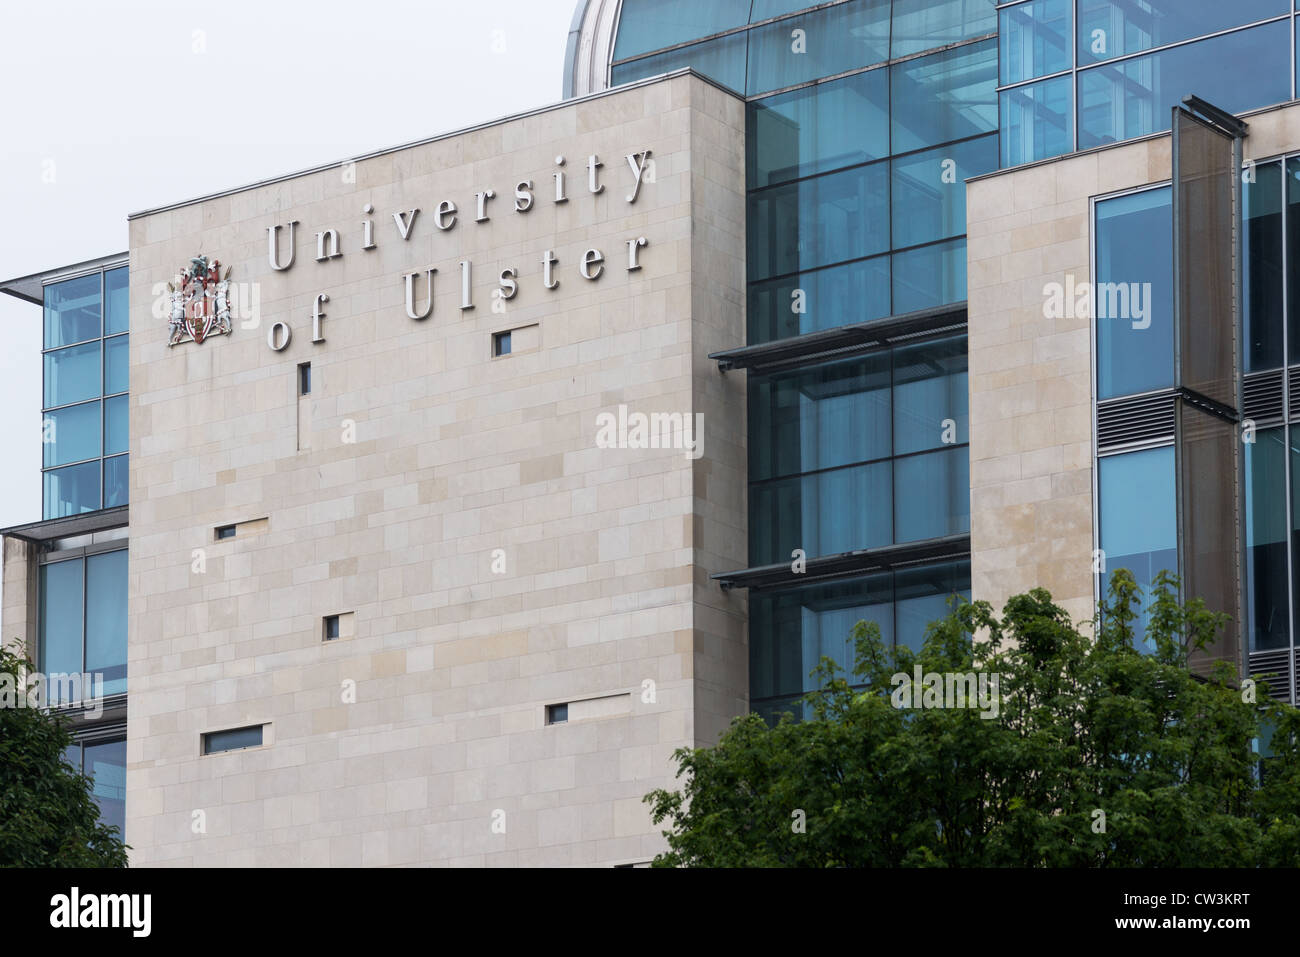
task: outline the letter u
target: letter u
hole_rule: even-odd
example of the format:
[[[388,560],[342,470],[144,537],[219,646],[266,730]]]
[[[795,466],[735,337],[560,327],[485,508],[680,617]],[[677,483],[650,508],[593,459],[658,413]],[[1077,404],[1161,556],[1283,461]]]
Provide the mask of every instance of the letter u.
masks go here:
[[[289,221],[288,226],[288,260],[283,264],[279,264],[278,247],[278,232],[282,226],[276,225],[267,227],[268,231],[269,255],[270,264],[273,269],[279,271],[287,270],[292,266],[295,256],[295,227],[298,221]]]
[[[431,315],[433,308],[433,276],[438,271],[434,268],[427,268],[426,273],[428,285],[428,300],[427,305],[423,312],[417,313],[415,306],[416,295],[415,290],[415,280],[419,273],[405,274],[405,304],[408,317],[414,320],[422,320],[427,318]]]

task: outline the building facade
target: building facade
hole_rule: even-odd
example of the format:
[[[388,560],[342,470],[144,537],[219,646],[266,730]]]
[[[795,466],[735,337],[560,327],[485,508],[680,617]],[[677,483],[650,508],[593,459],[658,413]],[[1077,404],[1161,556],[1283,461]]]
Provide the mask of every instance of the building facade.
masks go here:
[[[735,714],[796,712],[822,655],[847,665],[854,622],[877,621],[887,641],[916,647],[955,594],[993,601],[1042,585],[1078,620],[1090,620],[1112,570],[1129,567],[1147,587],[1165,568],[1234,621],[1211,654],[1294,702],[1300,661],[1300,512],[1293,417],[1300,155],[1292,2],[989,0],[581,0],[570,27],[562,103],[542,111],[130,216],[129,252],[0,284],[44,310],[43,518],[5,532],[4,630],[45,671],[99,676],[51,701],[77,722],[79,763],[142,865],[641,865],[664,845],[640,796],[673,782],[673,749],[712,744]]]

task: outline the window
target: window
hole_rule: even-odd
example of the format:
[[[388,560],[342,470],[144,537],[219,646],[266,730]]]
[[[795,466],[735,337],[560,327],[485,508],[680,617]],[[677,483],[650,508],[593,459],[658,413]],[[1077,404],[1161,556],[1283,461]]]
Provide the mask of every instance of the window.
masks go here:
[[[355,637],[356,632],[355,617],[355,612],[342,612],[337,614],[327,615],[322,618],[321,633],[321,639],[326,642]]]
[[[966,240],[962,238],[895,253],[891,263],[893,313],[900,314],[950,304],[964,300],[966,293]]]
[[[1286,228],[1287,258],[1286,266],[1287,284],[1287,301],[1288,361],[1292,363],[1300,362],[1300,158],[1289,158],[1286,162]],[[1253,269],[1247,277],[1254,278]]]
[[[1065,76],[1014,88],[1002,93],[1000,99],[1003,129],[1001,139],[1001,161],[1004,168],[1061,155],[1072,150],[1074,118],[1073,83],[1070,77]]]
[[[893,217],[892,246],[897,249],[960,236],[966,233],[965,200],[965,182],[968,178],[997,169],[998,146],[996,134],[913,154],[892,161],[892,207],[901,214]]]
[[[1154,449],[1103,457],[1098,461],[1099,546],[1105,557],[1105,572],[1099,584],[1102,597],[1107,596],[1110,576],[1121,567],[1131,571],[1138,585],[1148,591],[1160,571],[1178,572],[1178,558],[1174,450],[1172,445]],[[1145,607],[1133,624],[1137,647],[1152,650],[1145,638],[1145,623],[1149,618]]]
[[[1030,0],[1030,2],[1002,9],[999,36],[1000,81],[1004,84],[1011,84],[1071,69],[1073,62],[1071,54],[1072,18],[1072,0]]]
[[[825,655],[847,670],[851,668],[855,652],[851,632],[858,621],[876,622],[886,648],[902,645],[919,651],[929,624],[949,614],[948,600],[955,594],[970,597],[970,565],[964,561],[868,575],[836,582],[757,591],[750,595],[750,664],[752,709],[771,719],[784,710],[799,713],[798,698],[817,686],[809,674]]]
[[[1244,588],[1250,652],[1287,648],[1290,643],[1288,605],[1288,547],[1286,475],[1286,445],[1283,427],[1259,431],[1253,443],[1243,444],[1245,459],[1245,515],[1246,535]]]
[[[995,39],[891,65],[891,100],[892,152],[899,154],[996,131],[998,127],[998,109],[996,86],[998,50]]]
[[[1138,4],[1127,0],[1079,0],[1078,61],[1082,66],[1221,31],[1290,12],[1290,0],[1235,0],[1231,3],[1211,2],[1190,2],[1186,0],[1146,0]],[[1226,65],[1216,64],[1217,69]]]
[[[551,704],[546,707],[546,724],[550,725],[564,723],[568,721],[568,703]]]
[[[203,754],[207,755],[236,750],[263,746],[263,724],[229,730],[206,733],[202,735]]]
[[[1170,129],[1171,109],[1190,90],[1219,107],[1233,113],[1283,102],[1291,97],[1291,28],[1289,22],[1277,22],[1082,71],[1078,77],[1079,149],[1085,149]]]
[[[698,0],[623,0],[614,54],[617,60],[701,38],[747,24],[750,13],[751,0],[713,0],[705,4]]]
[[[893,0],[891,57],[896,58],[912,55],[930,49],[997,32],[996,0]]]
[[[736,33],[705,42],[613,66],[611,73],[614,86],[657,75],[689,66],[699,73],[735,91],[743,91],[745,82],[746,33]],[[694,6],[705,7],[710,5],[691,0]],[[620,27],[619,39],[627,32]]]
[[[127,504],[128,495],[128,401],[129,351],[127,295],[128,270],[125,266],[47,285],[45,292],[43,415],[42,419],[43,517],[48,519]]]
[[[510,354],[511,350],[511,332],[509,331],[495,333],[492,340],[494,357],[504,356]]]
[[[214,528],[214,539],[218,541],[228,540],[263,533],[269,530],[269,519],[264,517],[257,519],[234,523]]]
[[[889,251],[889,163],[880,162],[752,192],[749,197],[748,244],[748,278],[757,281]]]
[[[1097,202],[1095,208],[1096,270],[1093,293],[1093,310],[1097,344],[1098,398],[1105,399],[1173,386],[1172,190],[1168,185]]]
[[[748,186],[752,189],[887,157],[889,153],[889,112],[888,70],[877,69],[751,102],[747,108],[747,134]],[[850,124],[841,121],[846,115],[855,118]]]
[[[890,256],[884,255],[775,279],[753,283],[749,287],[747,300],[749,343],[756,344],[888,316],[891,310],[891,287]]]
[[[1243,210],[1242,255],[1245,286],[1243,297],[1243,372],[1280,368],[1283,364],[1283,248],[1282,167],[1280,162],[1256,165],[1243,184]]]
[[[891,0],[850,0],[850,2],[824,8],[755,28],[749,34],[746,93],[753,95],[791,86],[888,60],[889,54]]]
[[[751,374],[749,390],[750,565],[789,562],[794,548],[811,558],[860,549],[963,533],[969,529],[968,432],[965,337],[957,336],[874,352],[861,357],[768,376]]]
[[[74,742],[64,753],[64,760],[92,780],[92,797],[99,809],[101,823],[118,829],[117,838],[125,839],[126,770],[126,742],[124,732],[105,736],[102,732]]]
[[[101,273],[93,274],[52,284],[46,288],[44,295],[45,313],[45,331],[44,344],[47,349],[56,348],[101,337]]]
[[[127,692],[127,549],[119,549],[50,562],[39,566],[39,666],[45,675],[99,675],[99,680],[82,689],[84,698],[92,691],[107,696]],[[51,706],[72,705],[74,698],[70,688],[49,684]]]
[[[298,364],[298,392],[300,396],[308,396],[311,392],[311,362]]]

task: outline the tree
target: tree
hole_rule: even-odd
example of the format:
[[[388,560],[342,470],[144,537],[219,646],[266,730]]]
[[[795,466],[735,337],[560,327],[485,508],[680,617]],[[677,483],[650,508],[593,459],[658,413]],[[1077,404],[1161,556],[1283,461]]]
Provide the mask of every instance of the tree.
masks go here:
[[[127,856],[117,828],[102,824],[92,794],[92,781],[65,761],[62,754],[73,740],[65,718],[29,704],[36,701],[28,662],[0,648],[0,712],[0,866],[39,867],[127,867]]]
[[[655,866],[932,866],[1111,867],[1290,866],[1300,865],[1300,712],[1241,685],[1225,664],[1206,680],[1187,671],[1188,651],[1204,647],[1226,623],[1198,601],[1179,603],[1175,578],[1161,574],[1152,590],[1146,634],[1156,648],[1148,655],[1134,648],[1140,593],[1130,573],[1118,571],[1092,628],[1095,638],[1081,632],[1043,589],[1012,597],[999,618],[988,603],[956,599],[950,616],[931,625],[919,655],[903,647],[887,653],[875,624],[858,623],[853,683],[826,657],[817,670],[821,689],[806,697],[812,718],[769,725],[757,714],[736,718],[715,747],[676,751],[681,790],[659,789],[644,797],[670,845]],[[1261,762],[1254,744],[1271,729],[1272,756]],[[971,708],[969,675],[986,679]]]

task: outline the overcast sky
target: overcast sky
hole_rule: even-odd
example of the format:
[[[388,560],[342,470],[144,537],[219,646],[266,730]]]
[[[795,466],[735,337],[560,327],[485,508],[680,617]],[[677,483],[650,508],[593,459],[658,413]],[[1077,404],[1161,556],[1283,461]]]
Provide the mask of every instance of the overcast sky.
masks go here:
[[[0,280],[127,250],[129,213],[476,124],[561,99],[564,44],[576,0],[372,0],[356,3],[249,0],[191,3],[133,0],[70,2],[5,0],[0,15]],[[40,519],[41,316],[39,307],[0,296],[0,528]]]

